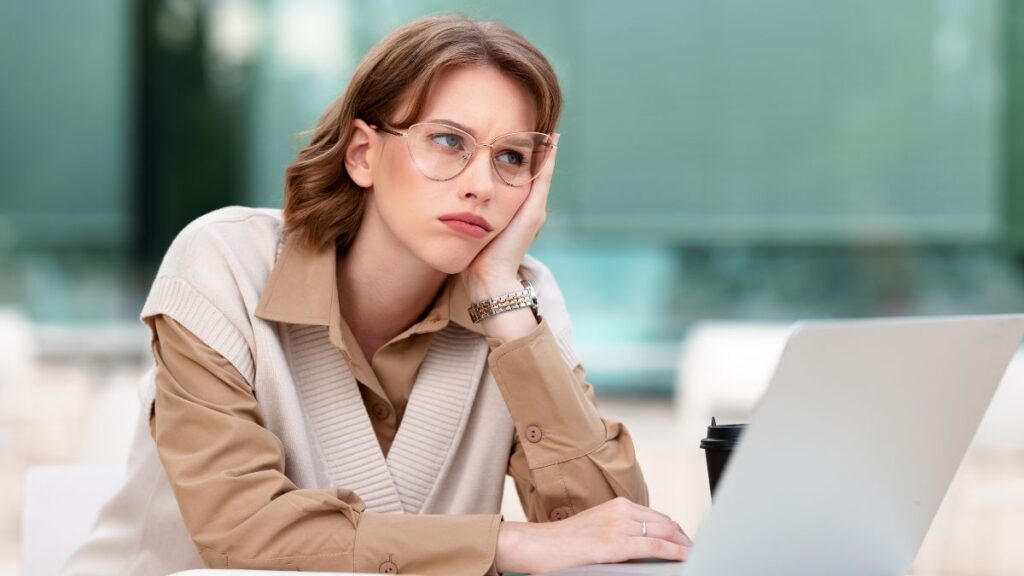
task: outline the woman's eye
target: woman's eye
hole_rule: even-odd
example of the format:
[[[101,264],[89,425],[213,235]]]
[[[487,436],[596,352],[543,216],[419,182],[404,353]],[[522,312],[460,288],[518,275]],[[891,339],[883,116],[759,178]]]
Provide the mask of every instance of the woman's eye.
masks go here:
[[[520,166],[526,163],[526,160],[523,154],[515,151],[507,150],[495,156],[495,159],[499,162],[516,166]]]
[[[457,149],[461,147],[462,140],[457,134],[444,133],[440,134],[436,134],[431,137],[432,142],[446,148],[453,149]]]

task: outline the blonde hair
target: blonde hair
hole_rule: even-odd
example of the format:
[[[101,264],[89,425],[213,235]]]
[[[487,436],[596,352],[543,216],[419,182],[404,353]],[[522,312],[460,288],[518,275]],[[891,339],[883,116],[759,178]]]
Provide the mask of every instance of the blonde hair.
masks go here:
[[[415,122],[425,104],[432,81],[439,72],[452,67],[484,64],[493,66],[523,84],[534,98],[538,113],[537,131],[551,133],[556,125],[562,108],[562,95],[554,70],[543,54],[518,33],[497,22],[472,20],[457,14],[420,18],[394,31],[374,46],[360,62],[345,92],[331,104],[319,120],[309,144],[302,149],[286,170],[284,206],[285,234],[295,233],[310,248],[319,249],[332,240],[341,248],[349,246],[357,231],[366,205],[364,190],[352,181],[344,167],[344,156],[352,135],[351,123],[356,118],[403,128]],[[407,99],[407,111],[403,118],[392,118]]]

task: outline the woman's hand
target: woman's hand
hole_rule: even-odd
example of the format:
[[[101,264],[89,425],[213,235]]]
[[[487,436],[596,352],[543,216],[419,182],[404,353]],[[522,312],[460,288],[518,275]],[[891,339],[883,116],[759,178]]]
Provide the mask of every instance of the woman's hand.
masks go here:
[[[546,219],[547,213],[547,201],[557,154],[557,148],[551,152],[551,158],[540,174],[531,184],[531,189],[526,198],[506,228],[486,245],[468,266],[464,276],[469,294],[475,301],[489,297],[508,290],[522,289],[517,280],[518,270],[528,249],[538,234]],[[557,145],[560,135],[556,133],[551,140]]]
[[[612,563],[641,558],[656,558],[678,561],[685,560],[693,543],[679,525],[668,516],[654,510],[619,497],[584,511],[564,520],[546,523],[503,522],[500,529],[495,563],[499,572],[542,572],[599,563]],[[647,536],[642,536],[642,522],[646,522]]]

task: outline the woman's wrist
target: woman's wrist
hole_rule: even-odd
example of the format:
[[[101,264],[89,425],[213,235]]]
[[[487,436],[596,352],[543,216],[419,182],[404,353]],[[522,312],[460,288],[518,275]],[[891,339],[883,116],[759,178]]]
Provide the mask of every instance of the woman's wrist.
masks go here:
[[[535,559],[541,555],[541,551],[536,549],[541,539],[536,536],[542,525],[525,522],[516,522],[502,521],[499,528],[498,540],[495,558],[495,567],[499,573],[512,572],[530,573],[538,571],[538,564]]]
[[[479,302],[495,296],[524,289],[523,285],[515,275],[510,276],[492,277],[484,278],[471,276],[467,278],[467,294],[471,302]]]

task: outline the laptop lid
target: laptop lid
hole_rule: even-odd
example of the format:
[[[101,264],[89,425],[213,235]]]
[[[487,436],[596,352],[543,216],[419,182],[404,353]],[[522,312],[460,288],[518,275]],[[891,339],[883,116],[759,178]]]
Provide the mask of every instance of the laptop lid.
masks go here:
[[[767,574],[898,575],[906,574],[1024,332],[1024,315],[799,323],[794,327],[769,386],[717,490],[713,511],[701,529],[684,574],[691,575]]]
[[[557,574],[681,574],[688,576],[827,574],[831,576],[896,575],[906,574],[997,387],[1024,333],[1024,315],[801,322],[793,327],[770,384],[757,407],[742,440],[717,487],[712,511],[696,536],[693,550],[686,563],[634,563],[578,568]]]

